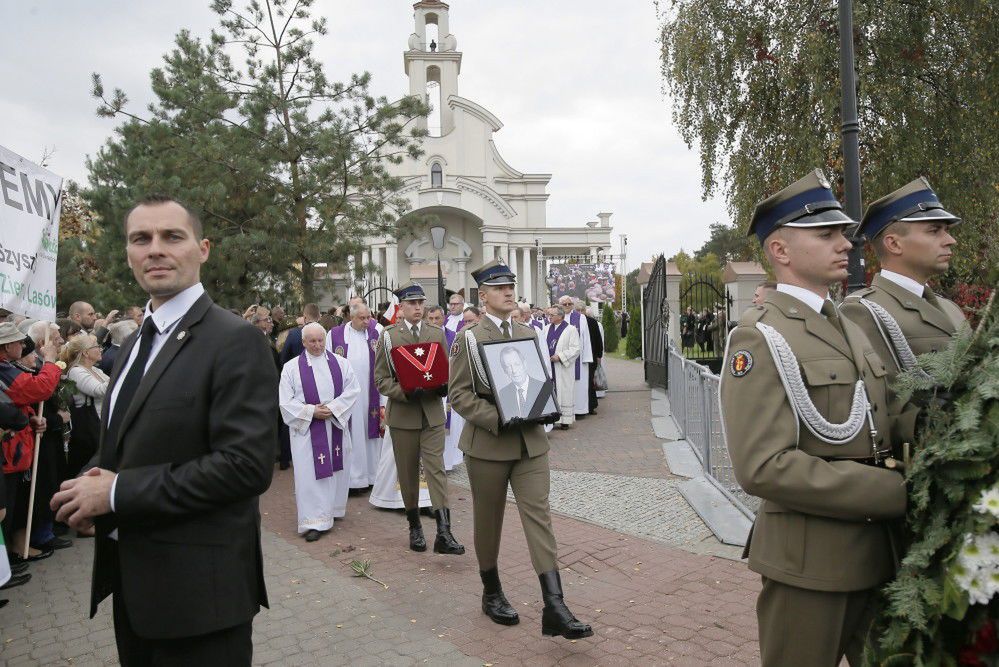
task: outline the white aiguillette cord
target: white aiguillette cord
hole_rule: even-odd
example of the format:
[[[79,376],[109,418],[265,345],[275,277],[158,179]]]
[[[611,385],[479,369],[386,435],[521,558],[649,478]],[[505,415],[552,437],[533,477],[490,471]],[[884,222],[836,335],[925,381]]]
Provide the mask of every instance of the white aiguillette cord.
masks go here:
[[[854,439],[863,427],[865,413],[871,430],[872,444],[876,433],[868,397],[867,397],[863,380],[856,381],[849,418],[841,424],[835,424],[825,419],[812,402],[800,373],[797,360],[790,346],[780,333],[770,326],[757,321],[756,327],[763,335],[774,359],[776,367],[794,413],[812,434],[824,442],[834,445],[843,445]]]
[[[899,325],[893,316],[882,306],[870,300],[859,298],[860,303],[866,307],[871,314],[880,325],[879,330],[889,349],[892,353],[897,366],[901,371],[909,371],[916,369],[918,374],[929,377],[925,372],[918,368],[916,356],[909,345]]]
[[[469,365],[473,375],[478,377],[480,383],[484,389],[491,389],[486,371],[478,350],[476,339],[471,329],[466,329],[464,333],[468,350]]]

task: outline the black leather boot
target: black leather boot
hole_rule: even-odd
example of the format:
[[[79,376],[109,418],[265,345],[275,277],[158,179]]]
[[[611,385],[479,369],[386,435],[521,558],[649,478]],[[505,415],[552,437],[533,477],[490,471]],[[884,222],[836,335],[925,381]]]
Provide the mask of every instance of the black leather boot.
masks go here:
[[[538,575],[542,590],[544,605],[542,617],[542,635],[547,636],[561,636],[567,639],[577,639],[592,636],[593,632],[590,625],[581,622],[572,614],[563,601],[563,593],[559,573],[556,569]]]
[[[496,623],[504,625],[515,625],[519,623],[519,615],[506,598],[501,587],[497,567],[486,571],[480,571],[480,576],[483,584],[482,607],[483,613]]]
[[[422,529],[419,513],[419,508],[405,511],[409,523],[410,549],[414,551],[421,552],[426,551],[427,545]]]
[[[460,555],[465,553],[465,547],[457,542],[450,531],[450,513],[449,508],[434,509],[434,514],[437,524],[437,535],[435,540],[434,549],[435,553]]]

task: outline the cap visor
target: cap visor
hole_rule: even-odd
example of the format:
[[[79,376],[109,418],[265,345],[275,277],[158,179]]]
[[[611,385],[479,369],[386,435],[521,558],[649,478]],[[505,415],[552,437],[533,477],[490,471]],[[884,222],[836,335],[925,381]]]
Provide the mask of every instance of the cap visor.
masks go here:
[[[961,223],[962,219],[941,208],[935,208],[922,211],[916,211],[899,220],[905,222],[919,222],[942,221],[952,225]]]
[[[791,227],[812,227],[835,226],[848,226],[857,225],[858,223],[838,209],[829,209],[797,219],[782,226]]]

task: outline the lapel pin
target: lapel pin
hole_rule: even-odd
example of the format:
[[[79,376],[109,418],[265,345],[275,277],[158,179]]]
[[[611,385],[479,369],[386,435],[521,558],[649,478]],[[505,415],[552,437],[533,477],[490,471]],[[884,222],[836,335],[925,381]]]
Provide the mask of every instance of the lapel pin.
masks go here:
[[[176,340],[181,341],[185,338],[187,332],[186,331],[182,331],[177,334]]]

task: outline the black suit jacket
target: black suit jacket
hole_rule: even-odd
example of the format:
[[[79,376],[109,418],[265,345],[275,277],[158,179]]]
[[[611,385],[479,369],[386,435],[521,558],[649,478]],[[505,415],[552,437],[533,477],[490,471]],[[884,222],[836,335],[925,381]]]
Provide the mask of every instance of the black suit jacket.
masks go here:
[[[536,401],[544,383],[530,375],[526,392],[525,409],[528,412],[523,416],[527,419],[530,415],[530,412]],[[504,407],[509,406],[516,409],[518,402],[516,385],[511,382],[501,388],[496,393],[496,398]],[[507,414],[507,418],[515,417],[517,415]]]
[[[140,637],[171,638],[204,634],[249,621],[267,601],[262,566],[258,497],[270,484],[277,445],[278,378],[266,340],[255,327],[216,305],[203,294],[176,326],[146,372],[118,430],[117,443],[105,440],[112,393],[139,333],[129,336],[119,352],[101,419],[101,446],[96,458],[102,467],[118,472],[114,513],[98,518],[92,586],[91,616],[116,584],[116,572],[131,625]],[[107,536],[115,526],[119,531],[117,545]]]
[[[587,316],[586,319],[588,327],[591,349],[594,360],[600,359],[604,354],[604,348],[603,341],[597,321],[594,318]]]

